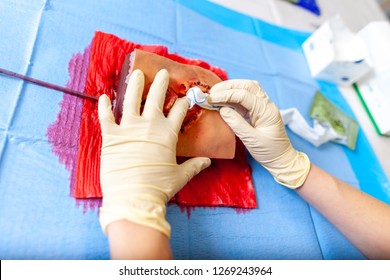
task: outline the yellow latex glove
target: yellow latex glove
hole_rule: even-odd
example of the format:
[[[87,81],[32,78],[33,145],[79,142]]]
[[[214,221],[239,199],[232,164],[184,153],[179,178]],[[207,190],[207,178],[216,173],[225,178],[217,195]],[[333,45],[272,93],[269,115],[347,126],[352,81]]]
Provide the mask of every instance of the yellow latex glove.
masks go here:
[[[193,158],[179,165],[176,161],[176,146],[178,138],[178,133],[189,106],[185,98],[177,100],[167,117],[164,116],[162,110],[170,76],[166,70],[159,71],[150,89],[142,115],[140,115],[141,98],[144,86],[144,74],[139,70],[135,70],[131,76],[126,92],[124,103],[122,120],[119,126],[115,123],[110,100],[105,94],[99,98],[99,117],[103,139],[101,157],[100,177],[103,194],[103,202],[100,211],[100,220],[103,231],[107,234],[107,226],[112,222],[123,219],[156,229],[170,237],[170,224],[165,220],[166,204],[191,178],[210,165],[210,158]]]
[[[303,153],[296,151],[292,146],[288,137],[279,111],[275,104],[270,101],[267,95],[257,81],[243,80],[229,80],[216,84],[211,88],[208,102],[215,105],[234,104],[238,104],[247,109],[249,114],[250,124],[236,111],[227,107],[220,108],[220,114],[225,121],[242,141],[252,156],[268,170],[272,174],[276,181],[283,185],[293,189],[301,186],[304,182],[310,169],[310,162],[307,156]]]

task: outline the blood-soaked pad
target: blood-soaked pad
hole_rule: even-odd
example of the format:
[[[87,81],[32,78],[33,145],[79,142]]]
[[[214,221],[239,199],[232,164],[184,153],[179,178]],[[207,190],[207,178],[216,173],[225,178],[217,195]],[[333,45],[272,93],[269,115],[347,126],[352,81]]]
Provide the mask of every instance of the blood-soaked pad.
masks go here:
[[[142,70],[145,76],[145,85],[141,104],[144,104],[150,87],[157,72],[162,69],[166,69],[169,73],[170,78],[163,109],[165,114],[169,112],[177,98],[185,96],[187,91],[192,87],[197,86],[204,92],[208,92],[211,87],[222,80],[216,74],[211,71],[198,66],[184,64],[176,62],[168,58],[152,53],[136,49],[132,53],[127,55],[122,67],[115,97],[116,101],[114,109],[114,115],[119,124],[122,113],[123,103],[125,93],[130,74],[136,69]],[[178,136],[178,141],[176,153],[178,156],[193,157],[199,156],[203,157],[231,159],[235,156],[235,137],[234,133],[231,129],[223,120],[217,111],[211,111],[203,109],[196,105],[193,108],[189,109]]]
[[[180,205],[193,206],[230,206],[244,208],[256,208],[256,202],[250,167],[246,160],[246,151],[241,142],[237,139],[235,159],[214,159],[211,167],[203,171],[189,182],[171,201]],[[113,35],[100,32],[96,32],[92,45],[90,60],[85,90],[88,94],[99,96],[104,93],[114,100],[114,89],[119,79],[119,74],[126,55],[137,48],[163,56],[182,63],[197,65],[210,70],[223,79],[227,78],[224,71],[199,60],[187,59],[174,54],[169,54],[166,47],[160,46],[145,46],[126,41]],[[97,110],[97,101],[85,100],[83,106],[79,140],[78,161],[74,190],[74,196],[78,198],[102,197],[99,174],[100,168],[101,133]]]

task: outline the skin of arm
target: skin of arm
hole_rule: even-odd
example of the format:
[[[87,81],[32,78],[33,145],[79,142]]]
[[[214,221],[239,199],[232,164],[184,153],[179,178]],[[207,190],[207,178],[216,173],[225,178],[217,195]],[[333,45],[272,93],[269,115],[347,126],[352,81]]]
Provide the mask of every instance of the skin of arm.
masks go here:
[[[305,200],[316,209],[342,233],[369,259],[390,259],[390,205],[386,204],[342,181],[333,176],[316,166],[312,164],[310,171],[306,180],[302,186],[296,189],[296,192]]]
[[[143,259],[147,260],[156,259],[162,259],[167,260],[172,259],[172,253],[168,237],[157,230],[126,220],[120,220],[110,224],[107,229],[110,248],[111,259]]]

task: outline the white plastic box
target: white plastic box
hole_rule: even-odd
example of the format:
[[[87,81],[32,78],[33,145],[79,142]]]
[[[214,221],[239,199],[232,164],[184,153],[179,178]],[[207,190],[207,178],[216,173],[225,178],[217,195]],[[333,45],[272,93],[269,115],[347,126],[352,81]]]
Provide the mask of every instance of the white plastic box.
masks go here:
[[[360,37],[351,32],[338,15],[322,24],[302,45],[304,53],[312,75],[316,79],[322,80],[341,85],[350,85],[362,78],[371,70],[371,62],[365,44]]]

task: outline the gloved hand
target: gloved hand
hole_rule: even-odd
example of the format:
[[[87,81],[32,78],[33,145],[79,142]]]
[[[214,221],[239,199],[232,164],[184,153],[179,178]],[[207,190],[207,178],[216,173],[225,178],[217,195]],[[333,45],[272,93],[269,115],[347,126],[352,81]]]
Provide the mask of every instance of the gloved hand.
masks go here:
[[[131,76],[126,92],[123,109],[123,115],[119,126],[115,123],[110,100],[105,94],[99,98],[99,118],[101,126],[103,140],[101,154],[100,180],[103,193],[103,202],[100,211],[100,220],[103,231],[107,234],[107,226],[112,222],[123,219],[159,230],[167,236],[170,237],[170,224],[165,220],[166,204],[191,178],[210,165],[210,158],[192,158],[179,165],[176,161],[176,147],[179,131],[189,105],[185,98],[177,100],[166,118],[163,114],[162,109],[169,80],[169,73],[165,70],[159,71],[150,89],[142,115],[140,115],[140,106],[144,85],[144,74],[139,70],[135,70]]]
[[[307,156],[303,153],[296,151],[292,146],[288,137],[279,111],[275,104],[271,102],[266,94],[261,87],[258,82],[247,80],[228,80],[215,85],[210,89],[209,104],[222,105],[230,103],[235,104],[239,104],[248,110],[251,125],[236,111],[228,107],[221,107],[220,114],[227,124],[232,128],[235,133],[243,142],[252,156],[268,170],[272,174],[276,181],[283,185],[293,189],[301,186],[304,182],[310,169],[310,162]]]

